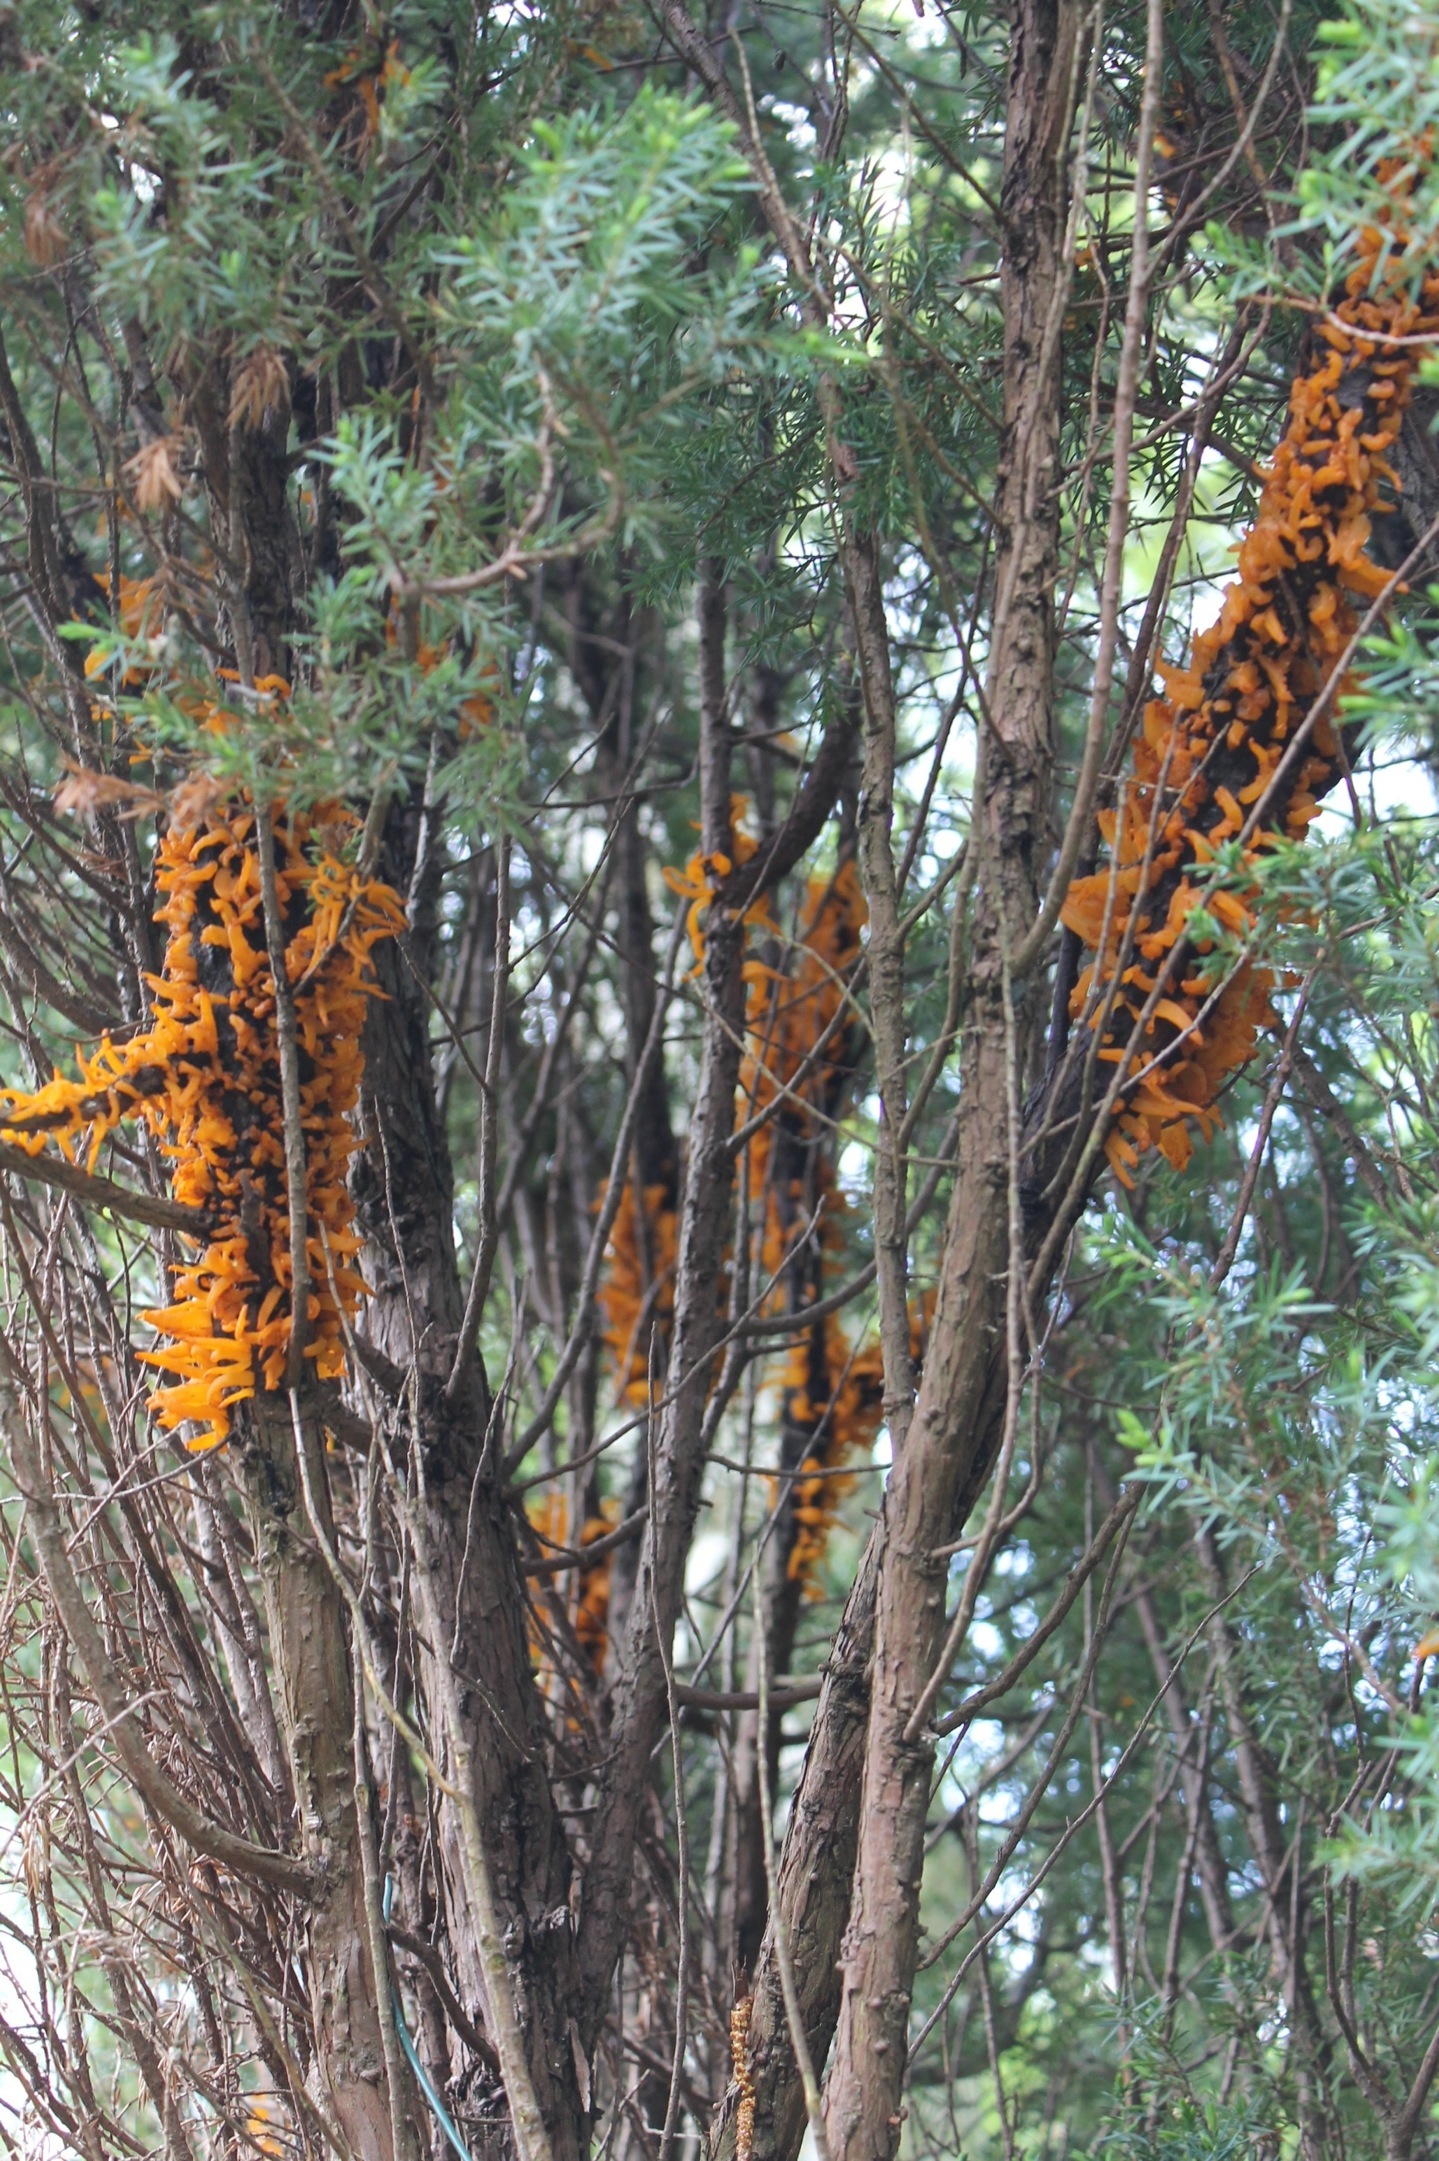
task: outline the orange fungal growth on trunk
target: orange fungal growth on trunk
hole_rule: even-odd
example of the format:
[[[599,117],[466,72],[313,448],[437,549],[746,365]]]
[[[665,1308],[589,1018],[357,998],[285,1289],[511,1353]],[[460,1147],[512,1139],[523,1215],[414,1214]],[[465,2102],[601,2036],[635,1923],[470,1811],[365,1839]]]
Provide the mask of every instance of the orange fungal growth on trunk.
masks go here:
[[[855,1488],[857,1473],[845,1467],[859,1461],[873,1448],[884,1420],[884,1367],[882,1345],[874,1339],[855,1352],[837,1316],[826,1315],[791,1350],[780,1376],[787,1424],[808,1434],[808,1443],[792,1488],[793,1541],[787,1564],[788,1578],[801,1584],[808,1598],[823,1596],[819,1567],[842,1502]],[[917,1369],[921,1364],[933,1314],[934,1292],[930,1289],[911,1301],[909,1317],[910,1350]]]
[[[739,2095],[736,2113],[736,2132],[735,2149],[736,2161],[752,2161],[756,2122],[757,2088],[749,2058],[748,2039],[753,2009],[753,1995],[746,1990],[732,2006],[729,2027],[733,2082]]]
[[[666,867],[663,877],[672,891],[688,900],[687,929],[698,972],[703,965],[707,948],[705,924],[709,908],[718,896],[724,881],[738,868],[753,860],[760,844],[741,824],[750,807],[747,797],[734,796],[731,805],[732,856],[724,851],[696,851],[689,859],[682,873]],[[763,895],[746,908],[740,920],[746,929],[758,926],[774,930],[767,897]]]
[[[883,1418],[883,1358],[877,1340],[858,1353],[852,1352],[847,1335],[834,1315],[813,1324],[805,1338],[792,1349],[781,1377],[787,1422],[808,1431],[809,1443],[791,1492],[794,1535],[786,1571],[813,1598],[820,1596],[819,1566],[842,1499],[853,1489],[856,1477],[843,1466],[872,1447]]]
[[[859,958],[867,911],[854,860],[847,860],[832,875],[810,878],[790,963],[785,969],[756,969],[752,973],[748,1018],[751,1043],[742,1083],[753,1112],[779,1100],[798,1118],[811,1109],[824,1109],[849,1076],[855,1052],[853,1023],[844,1017],[848,996],[848,977]]]
[[[1104,1146],[1115,1174],[1128,1185],[1143,1155],[1156,1148],[1179,1170],[1218,1122],[1217,1099],[1226,1080],[1246,1063],[1267,1020],[1272,976],[1261,964],[1220,951],[1214,927],[1244,941],[1255,924],[1256,885],[1245,873],[1266,847],[1303,837],[1339,767],[1340,742],[1327,712],[1305,730],[1312,705],[1344,662],[1365,610],[1390,582],[1368,551],[1374,523],[1399,483],[1390,460],[1428,339],[1439,341],[1439,266],[1406,228],[1403,184],[1395,179],[1393,227],[1369,232],[1338,304],[1317,329],[1313,366],[1293,384],[1288,420],[1217,621],[1195,637],[1187,668],[1159,668],[1166,694],[1148,703],[1118,806],[1098,820],[1111,854],[1106,867],[1071,884],[1061,920],[1096,956],[1077,984],[1071,1009],[1100,1034],[1098,1059],[1125,1076]],[[1222,882],[1205,870],[1230,845]]]
[[[609,1649],[608,1624],[611,1590],[611,1553],[606,1551],[580,1567],[575,1624],[577,1639],[596,1675],[603,1672]],[[618,1499],[607,1496],[601,1501],[599,1513],[587,1519],[582,1527],[579,1542],[582,1549],[597,1543],[617,1527],[620,1515]]]
[[[804,1311],[822,1296],[825,1260],[837,1244],[844,1204],[834,1172],[836,1125],[860,1055],[861,1026],[851,1008],[849,983],[861,953],[867,911],[855,863],[848,858],[831,874],[811,877],[782,965],[747,959],[746,1046],[737,1095],[737,1120],[751,1131],[742,1160],[755,1221],[753,1262],[767,1287],[766,1310],[791,1312],[797,1339],[778,1374],[794,1462],[789,1577],[818,1596],[818,1565],[840,1501],[854,1483],[843,1464],[872,1444],[882,1417],[882,1362],[877,1345],[855,1353],[835,1316],[807,1324]],[[626,1400],[642,1407],[650,1398],[650,1339],[667,1343],[673,1319],[679,1221],[673,1192],[661,1182],[646,1186],[637,1198],[634,1181],[626,1184],[613,1225],[599,1300],[604,1336]],[[733,866],[728,856],[697,856],[669,883],[689,901],[689,931],[696,959],[704,963],[707,911]],[[744,926],[780,936],[764,901],[746,910]],[[749,861],[759,845],[737,827],[744,806],[736,801],[736,861]]]
[[[167,832],[156,856],[157,912],[170,933],[160,973],[150,979],[154,1013],[148,1030],[119,1045],[106,1038],[73,1080],[59,1076],[35,1092],[0,1091],[0,1135],[35,1154],[52,1141],[94,1163],[105,1138],[128,1118],[142,1119],[170,1163],[173,1198],[209,1219],[204,1252],[175,1271],[173,1303],[142,1315],[165,1341],[139,1358],[176,1378],[155,1390],[151,1404],[164,1427],[195,1426],[189,1446],[204,1450],[225,1440],[236,1403],[282,1385],[291,1335],[291,1257],[275,987],[267,949],[252,809],[240,807]],[[390,887],[360,875],[322,847],[313,849],[311,821],[280,811],[274,821],[277,889],[295,1011],[308,1201],[307,1258],[310,1281],[305,1352],[317,1377],[335,1379],[344,1368],[343,1321],[364,1293],[346,1173],[357,1143],[349,1123],[362,1073],[361,1034],[368,1002],[376,994],[371,949],[403,925],[403,903]]]
[[[573,1616],[576,1642],[592,1672],[597,1676],[603,1672],[609,1652],[608,1619],[610,1602],[612,1552],[608,1549],[580,1563],[574,1573]],[[598,1511],[583,1518],[577,1542],[569,1534],[570,1512],[566,1496],[552,1489],[527,1501],[525,1513],[542,1544],[553,1549],[578,1548],[580,1552],[605,1539],[620,1524],[620,1501],[607,1495],[599,1501]],[[532,1616],[531,1653],[535,1669],[549,1679],[554,1677],[544,1639]]]
[[[828,1142],[859,1053],[858,1028],[849,1007],[848,980],[859,957],[867,910],[854,861],[848,860],[831,875],[811,878],[787,966],[774,969],[752,964],[747,1018],[748,1046],[740,1083],[744,1119],[766,1117],[747,1144],[750,1198],[762,1210],[759,1261],[768,1276],[779,1276],[791,1246],[818,1205],[824,1209],[820,1227],[830,1227],[837,1210]]]
[[[748,1186],[758,1220],[758,1266],[773,1286],[768,1303],[792,1311],[797,1336],[779,1373],[785,1427],[784,1460],[798,1465],[789,1493],[791,1538],[785,1572],[812,1597],[821,1596],[820,1563],[841,1502],[855,1483],[845,1464],[871,1447],[882,1418],[883,1370],[877,1343],[856,1352],[835,1314],[806,1322],[805,1308],[823,1298],[825,1265],[839,1243],[844,1201],[835,1177],[836,1129],[861,1050],[860,1022],[851,1007],[849,983],[861,953],[867,910],[854,859],[845,859],[832,875],[811,877],[784,967],[753,970],[748,1007],[748,1047],[740,1082],[745,1119],[764,1118],[747,1145]]]
[[[649,1402],[650,1338],[654,1328],[667,1343],[674,1310],[674,1285],[679,1220],[664,1183],[645,1186],[639,1207],[632,1181],[624,1187],[610,1236],[605,1273],[597,1293],[604,1340],[611,1354],[624,1398],[639,1407]]]

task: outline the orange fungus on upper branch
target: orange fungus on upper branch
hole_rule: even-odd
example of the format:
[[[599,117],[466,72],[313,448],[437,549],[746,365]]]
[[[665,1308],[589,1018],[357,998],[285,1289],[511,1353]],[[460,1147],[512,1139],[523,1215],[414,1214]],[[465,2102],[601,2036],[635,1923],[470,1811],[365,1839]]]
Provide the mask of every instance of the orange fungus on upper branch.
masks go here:
[[[1339,769],[1340,741],[1326,714],[1294,748],[1315,700],[1344,661],[1363,609],[1390,581],[1368,552],[1373,522],[1399,481],[1389,461],[1428,339],[1439,340],[1439,271],[1405,226],[1403,179],[1396,179],[1392,229],[1368,231],[1341,300],[1318,330],[1318,360],[1292,387],[1289,418],[1217,622],[1195,637],[1188,668],[1159,668],[1167,694],[1148,703],[1119,807],[1099,817],[1110,863],[1071,885],[1061,919],[1097,956],[1079,979],[1071,1009],[1100,1034],[1098,1057],[1124,1074],[1105,1146],[1116,1175],[1128,1185],[1142,1155],[1154,1147],[1181,1170],[1189,1162],[1195,1131],[1207,1138],[1218,1119],[1216,1100],[1226,1080],[1246,1063],[1269,1016],[1270,972],[1244,957],[1227,959],[1216,950],[1213,924],[1243,940],[1255,928],[1255,878],[1205,876],[1221,846],[1238,842],[1242,867],[1257,865],[1260,849],[1302,836]]]

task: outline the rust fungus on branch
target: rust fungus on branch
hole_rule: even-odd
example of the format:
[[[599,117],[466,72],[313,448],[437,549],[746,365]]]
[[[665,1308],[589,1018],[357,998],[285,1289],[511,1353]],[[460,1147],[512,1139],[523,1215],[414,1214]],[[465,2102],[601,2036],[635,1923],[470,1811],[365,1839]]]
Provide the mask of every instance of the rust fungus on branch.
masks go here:
[[[93,1165],[107,1136],[127,1119],[141,1119],[170,1163],[173,1199],[204,1213],[213,1227],[201,1256],[175,1270],[174,1302],[141,1316],[166,1340],[139,1359],[177,1378],[154,1390],[151,1406],[165,1428],[193,1424],[188,1446],[204,1450],[226,1440],[234,1405],[283,1383],[291,1330],[291,1261],[275,986],[266,947],[253,810],[242,805],[169,830],[156,853],[157,918],[170,933],[160,973],[149,979],[154,1011],[149,1028],[122,1045],[105,1038],[74,1079],[59,1075],[36,1092],[0,1091],[0,1136],[36,1155],[50,1142]],[[295,1014],[307,1180],[309,1291],[305,1354],[318,1378],[338,1378],[344,1363],[343,1322],[364,1292],[346,1173],[357,1143],[350,1124],[362,1073],[361,1035],[369,999],[377,995],[371,949],[403,926],[403,904],[391,887],[364,877],[316,841],[311,819],[279,809],[274,817],[276,879]]]
[[[806,1311],[826,1296],[825,1267],[841,1250],[844,1200],[835,1171],[837,1124],[861,1054],[864,1034],[849,988],[861,955],[867,909],[854,860],[846,857],[832,874],[811,877],[783,966],[747,957],[746,1048],[737,1097],[737,1119],[750,1131],[743,1150],[747,1193],[755,1224],[752,1261],[766,1314],[790,1313],[796,1337],[773,1377],[782,1394],[788,1456],[799,1465],[791,1486],[793,1539],[786,1564],[788,1577],[818,1597],[820,1564],[839,1506],[855,1480],[842,1466],[871,1448],[882,1420],[882,1362],[877,1344],[856,1350],[835,1314],[807,1320]],[[647,1185],[637,1200],[633,1181],[626,1184],[612,1229],[599,1301],[605,1337],[624,1398],[639,1407],[651,1400],[651,1338],[663,1354],[672,1326],[679,1223],[675,1194],[661,1182]],[[758,844],[741,825],[748,805],[736,797],[734,857],[696,852],[682,874],[667,872],[671,887],[689,902],[688,932],[698,964],[704,964],[708,910],[720,899],[724,879],[756,855]],[[764,898],[747,906],[743,926],[781,937]],[[928,1315],[917,1310],[912,1330],[917,1353]]]
[[[798,1336],[778,1373],[787,1437],[785,1455],[800,1463],[790,1496],[793,1531],[785,1572],[811,1596],[821,1595],[820,1564],[841,1502],[855,1481],[841,1466],[873,1445],[882,1417],[882,1363],[877,1343],[856,1351],[835,1314],[806,1322],[804,1308],[825,1296],[825,1266],[841,1247],[844,1200],[835,1175],[835,1127],[858,1063],[863,1033],[848,988],[859,959],[868,911],[852,857],[829,876],[811,877],[787,967],[753,971],[748,1010],[749,1047],[740,1082],[746,1119],[766,1116],[748,1143],[748,1187],[759,1217],[757,1264],[774,1286],[768,1302],[772,1311],[790,1303]],[[808,1270],[798,1249],[812,1226],[816,1242]]]
[[[638,1207],[633,1180],[623,1190],[611,1232],[604,1275],[597,1294],[603,1338],[611,1354],[623,1399],[640,1408],[651,1402],[649,1339],[653,1330],[666,1346],[672,1329],[679,1220],[670,1191],[662,1181],[644,1186]]]
[[[813,1322],[803,1339],[792,1348],[781,1374],[786,1422],[805,1434],[807,1445],[790,1497],[795,1533],[785,1572],[813,1599],[823,1595],[819,1568],[842,1501],[854,1488],[856,1475],[842,1466],[873,1447],[883,1418],[883,1359],[878,1340],[856,1353],[835,1315]]]
[[[1259,852],[1303,835],[1339,771],[1340,745],[1326,711],[1294,749],[1313,706],[1342,663],[1360,625],[1360,609],[1385,591],[1390,579],[1368,552],[1374,523],[1399,483],[1390,460],[1428,339],[1439,340],[1439,268],[1430,268],[1433,250],[1406,226],[1404,175],[1394,174],[1390,227],[1368,230],[1341,299],[1317,330],[1315,365],[1292,385],[1288,426],[1264,480],[1257,518],[1244,539],[1218,621],[1195,637],[1188,668],[1159,668],[1166,694],[1146,706],[1130,779],[1099,822],[1111,856],[1106,868],[1072,883],[1061,919],[1096,955],[1077,983],[1071,1010],[1100,1034],[1097,1056],[1124,1076],[1104,1146],[1114,1173],[1129,1185],[1142,1156],[1156,1147],[1176,1169],[1188,1165],[1196,1132],[1207,1139],[1218,1122],[1217,1099],[1226,1081],[1246,1063],[1269,1016],[1273,975],[1256,961],[1219,950],[1213,925],[1246,941],[1255,929]],[[1238,851],[1238,869],[1205,875],[1226,843]]]
[[[792,1244],[817,1206],[822,1207],[821,1231],[831,1228],[837,1205],[830,1139],[859,1056],[861,1031],[850,1005],[849,980],[860,957],[867,910],[853,859],[842,862],[833,875],[810,878],[789,963],[783,970],[749,962],[748,1047],[739,1085],[746,1122],[764,1117],[748,1144],[749,1192],[763,1209],[759,1261],[767,1276],[779,1277]]]

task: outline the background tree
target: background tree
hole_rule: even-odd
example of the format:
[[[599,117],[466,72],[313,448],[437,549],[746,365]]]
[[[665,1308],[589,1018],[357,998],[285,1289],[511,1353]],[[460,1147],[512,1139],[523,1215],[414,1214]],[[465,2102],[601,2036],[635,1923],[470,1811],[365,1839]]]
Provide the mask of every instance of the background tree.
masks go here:
[[[308,0],[3,5],[0,898],[5,1897],[0,2132],[25,2153],[550,2157],[905,2153],[1402,2156],[1425,2152],[1439,2049],[1433,1559],[1435,673],[1428,628],[1439,489],[1424,376],[1439,325],[1439,18],[1402,0],[1195,10],[1091,5],[498,8]]]

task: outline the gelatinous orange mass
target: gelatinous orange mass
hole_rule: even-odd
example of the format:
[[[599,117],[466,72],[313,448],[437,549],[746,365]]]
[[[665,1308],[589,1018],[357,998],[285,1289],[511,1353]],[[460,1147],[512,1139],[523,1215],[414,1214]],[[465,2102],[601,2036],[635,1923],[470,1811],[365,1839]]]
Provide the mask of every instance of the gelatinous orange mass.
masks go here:
[[[141,1316],[164,1340],[139,1359],[176,1377],[154,1391],[151,1406],[167,1429],[193,1422],[192,1448],[210,1448],[226,1438],[234,1405],[282,1382],[290,1344],[292,1274],[275,995],[263,917],[253,811],[242,807],[167,833],[157,852],[158,919],[169,931],[161,971],[150,979],[154,1015],[146,1031],[119,1045],[106,1038],[73,1080],[60,1075],[37,1092],[0,1091],[3,1138],[34,1153],[53,1142],[93,1164],[107,1135],[128,1118],[142,1119],[170,1164],[173,1198],[206,1214],[212,1227],[202,1255],[176,1269],[173,1302]],[[403,904],[392,888],[361,876],[313,841],[309,820],[280,811],[274,821],[277,884],[296,1019],[308,1196],[307,1255],[310,1280],[305,1354],[319,1378],[338,1378],[344,1359],[342,1316],[353,1313],[365,1286],[354,1264],[358,1244],[346,1176],[357,1143],[349,1123],[362,1075],[361,1035],[368,1001],[376,994],[371,949],[403,926]]]
[[[593,1674],[602,1675],[609,1652],[608,1618],[610,1605],[612,1552],[608,1550],[580,1563],[574,1572],[573,1622],[577,1644]],[[526,1516],[546,1547],[584,1550],[607,1537],[620,1522],[620,1504],[613,1496],[600,1500],[597,1513],[584,1517],[577,1541],[569,1536],[570,1510],[566,1496],[552,1489],[526,1501]],[[556,1671],[544,1633],[532,1608],[530,1636],[531,1661],[549,1693],[573,1687]]]
[[[791,1311],[797,1339],[773,1376],[782,1394],[788,1458],[800,1461],[791,1489],[793,1534],[787,1565],[790,1578],[818,1596],[820,1561],[841,1501],[855,1480],[842,1466],[871,1447],[882,1420],[883,1362],[877,1343],[856,1351],[835,1314],[806,1324],[805,1305],[824,1297],[824,1263],[839,1248],[844,1202],[834,1174],[835,1129],[858,1059],[862,1037],[848,988],[861,952],[867,910],[855,862],[848,858],[831,874],[809,879],[793,938],[783,943],[776,963],[747,959],[746,1045],[737,1095],[737,1122],[755,1126],[744,1149],[744,1187],[753,1222],[750,1282],[765,1312]],[[633,1183],[625,1187],[612,1231],[600,1299],[604,1336],[627,1398],[640,1406],[650,1399],[649,1348],[652,1329],[665,1345],[672,1325],[678,1226],[674,1195],[658,1183],[646,1188],[637,1207]],[[706,915],[732,865],[727,856],[694,855],[682,875],[668,873],[671,888],[689,900],[688,930],[697,961],[704,959]],[[819,1262],[796,1285],[790,1271],[812,1234],[819,1242]],[[781,937],[763,902],[747,911],[745,925]],[[749,861],[758,844],[737,828],[744,804],[736,802],[736,860]]]
[[[629,1182],[622,1193],[607,1252],[605,1271],[598,1294],[603,1336],[627,1400],[641,1407],[649,1401],[649,1338],[652,1325],[667,1343],[674,1312],[674,1280],[679,1218],[664,1184],[647,1185],[638,1208],[633,1184]]]
[[[1205,919],[1242,940],[1254,927],[1255,886],[1242,870],[1219,886],[1202,878],[1219,847],[1239,840],[1242,867],[1280,839],[1301,840],[1338,768],[1339,743],[1323,715],[1285,767],[1282,763],[1316,698],[1341,664],[1367,605],[1389,582],[1367,551],[1397,480],[1390,461],[1420,363],[1439,336],[1439,272],[1432,247],[1407,229],[1404,181],[1398,172],[1380,174],[1393,195],[1389,229],[1367,231],[1339,304],[1317,330],[1317,361],[1293,386],[1288,419],[1216,623],[1195,637],[1187,668],[1157,667],[1166,693],[1147,705],[1119,803],[1098,820],[1111,854],[1105,868],[1071,884],[1061,920],[1096,957],[1077,984],[1071,1010],[1096,1032],[1107,1086],[1116,1067],[1125,1075],[1104,1145],[1115,1174],[1129,1186],[1142,1155],[1157,1148],[1177,1170],[1188,1165],[1195,1135],[1210,1136],[1221,1087],[1249,1058],[1269,1015],[1270,971],[1221,955]]]

